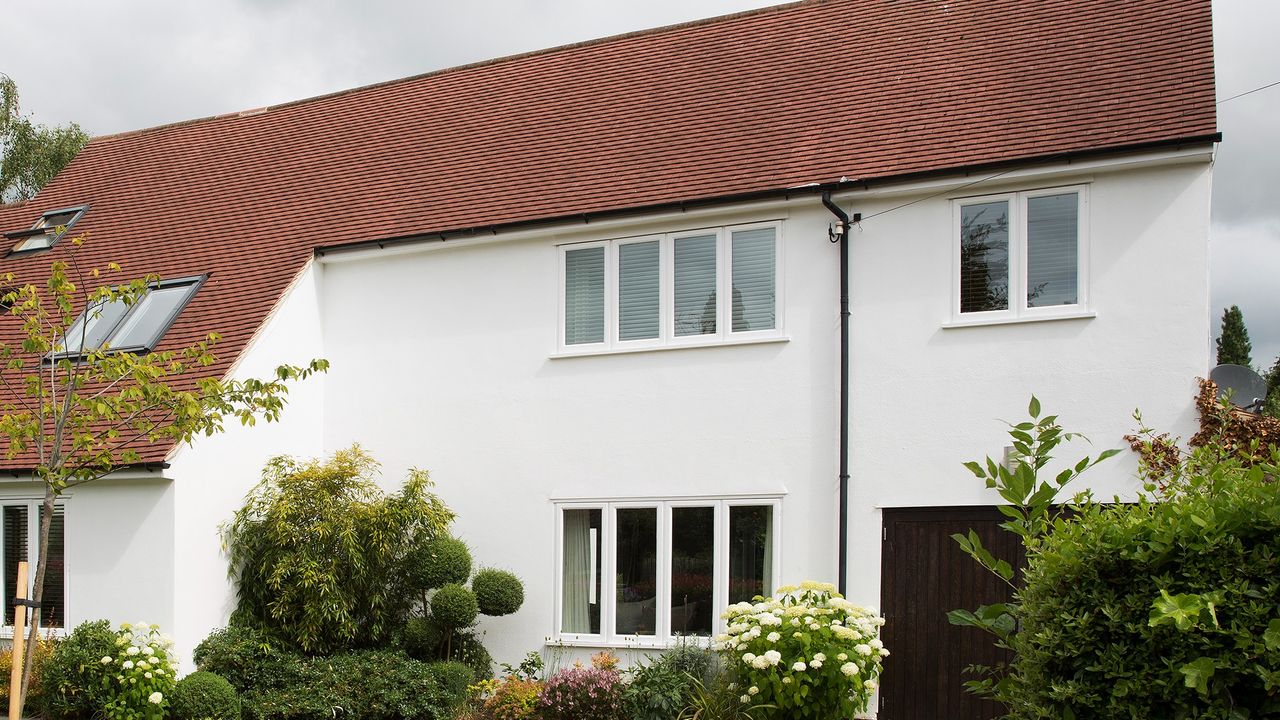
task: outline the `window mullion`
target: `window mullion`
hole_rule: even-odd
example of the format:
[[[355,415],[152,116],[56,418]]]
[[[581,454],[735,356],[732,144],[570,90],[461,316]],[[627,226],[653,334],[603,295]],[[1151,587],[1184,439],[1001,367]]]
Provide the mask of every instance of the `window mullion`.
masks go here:
[[[720,500],[716,505],[714,526],[714,546],[713,550],[714,566],[712,636],[724,632],[724,622],[719,611],[727,606],[729,574],[728,563],[728,537],[727,504]]]
[[[605,504],[602,509],[601,519],[602,533],[601,551],[603,555],[601,566],[603,576],[600,583],[601,619],[601,635],[607,641],[613,642],[617,638],[615,618],[617,571],[616,552],[615,507],[611,504]]]
[[[657,532],[655,540],[657,544],[657,567],[655,587],[655,639],[663,643],[671,638],[670,623],[671,584],[672,560],[672,506],[668,501],[658,506]]]
[[[1027,309],[1026,287],[1028,270],[1026,241],[1027,235],[1025,206],[1027,197],[1022,193],[1017,193],[1010,198],[1009,243],[1010,260],[1009,265],[1010,274],[1009,283],[1009,309],[1016,316],[1024,314]]]

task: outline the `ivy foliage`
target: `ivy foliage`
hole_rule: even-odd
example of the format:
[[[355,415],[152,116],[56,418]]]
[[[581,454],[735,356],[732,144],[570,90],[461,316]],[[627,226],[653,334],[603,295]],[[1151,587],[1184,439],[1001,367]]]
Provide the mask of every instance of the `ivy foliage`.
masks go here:
[[[420,590],[408,586],[406,567],[415,546],[444,535],[454,515],[429,489],[432,484],[425,470],[410,470],[401,491],[386,495],[372,479],[379,464],[357,445],[323,460],[299,461],[284,456],[268,462],[261,481],[248,495],[245,504],[223,529],[233,575],[238,576],[238,606],[234,620],[260,627],[308,654],[324,654],[346,649],[384,645],[403,624]]]

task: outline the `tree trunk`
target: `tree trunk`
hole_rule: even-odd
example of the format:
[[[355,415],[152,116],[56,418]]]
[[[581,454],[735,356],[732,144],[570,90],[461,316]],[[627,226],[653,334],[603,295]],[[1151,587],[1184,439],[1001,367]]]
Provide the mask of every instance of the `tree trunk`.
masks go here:
[[[27,647],[18,699],[19,713],[23,712],[28,691],[39,634],[40,604],[43,598],[43,588],[47,565],[47,553],[51,523],[54,512],[56,495],[52,487],[46,484],[44,499],[41,506],[39,525],[38,555],[32,599],[36,606],[34,615],[28,632]]]

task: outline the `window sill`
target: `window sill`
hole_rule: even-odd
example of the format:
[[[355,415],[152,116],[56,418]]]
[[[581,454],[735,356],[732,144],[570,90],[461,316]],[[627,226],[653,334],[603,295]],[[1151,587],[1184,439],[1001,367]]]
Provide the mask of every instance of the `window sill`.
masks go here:
[[[1096,312],[1087,310],[1074,311],[1049,314],[1013,317],[1005,316],[994,318],[966,318],[956,319],[942,324],[942,329],[951,329],[982,326],[1017,324],[1069,320],[1091,319],[1096,317]]]
[[[679,350],[700,348],[778,343],[790,342],[789,336],[781,335],[770,335],[741,338],[719,339],[685,342],[674,344],[598,349],[566,349],[549,355],[551,359],[573,358],[577,357],[628,354]]]
[[[62,639],[68,636],[70,632],[66,629],[61,627],[49,628],[41,627],[38,633],[43,637],[52,637]],[[0,626],[0,640],[7,640],[12,641],[14,634],[14,626]]]
[[[701,647],[710,647],[712,638],[704,636],[678,636],[663,640],[653,639],[606,640],[600,639],[547,639],[543,645],[548,648],[592,648],[626,650],[630,649],[643,650],[667,650],[682,645],[695,645]]]

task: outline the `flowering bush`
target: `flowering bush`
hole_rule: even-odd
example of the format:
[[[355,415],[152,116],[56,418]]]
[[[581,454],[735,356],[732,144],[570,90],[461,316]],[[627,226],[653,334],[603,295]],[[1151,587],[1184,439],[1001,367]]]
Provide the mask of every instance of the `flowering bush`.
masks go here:
[[[545,681],[538,698],[538,705],[541,717],[547,720],[620,720],[623,716],[623,685],[617,669],[617,658],[605,652],[592,657],[593,668],[575,667],[559,671]]]
[[[889,654],[877,636],[884,620],[869,609],[855,605],[837,594],[833,585],[808,581],[799,586],[779,587],[774,597],[754,603],[741,602],[729,607],[724,614],[728,631],[716,638],[716,647],[722,654],[741,694],[739,701],[744,704],[768,706],[766,717],[789,718],[847,718],[866,709],[877,682],[883,657]]]
[[[107,720],[162,720],[176,681],[174,667],[168,656],[173,641],[159,633],[158,626],[141,622],[134,624],[124,623],[117,634],[115,654],[101,657],[100,663],[115,673],[104,678],[109,699],[102,711]]]

